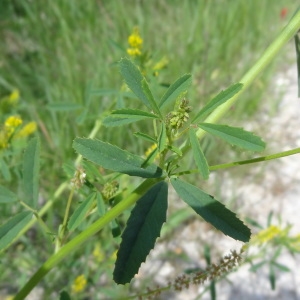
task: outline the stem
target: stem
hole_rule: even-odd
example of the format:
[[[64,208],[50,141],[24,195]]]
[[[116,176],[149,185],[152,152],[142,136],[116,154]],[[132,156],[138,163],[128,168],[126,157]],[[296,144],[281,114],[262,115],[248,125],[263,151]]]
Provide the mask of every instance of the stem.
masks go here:
[[[267,66],[274,58],[287,42],[296,34],[300,27],[300,8],[298,10],[290,21],[287,25],[269,47],[265,51],[260,58],[248,72],[244,75],[240,81],[243,85],[243,88],[229,100],[214,110],[204,121],[206,123],[217,123],[219,119],[223,117],[227,113],[238,98],[250,85]],[[198,129],[196,134],[199,139],[202,139],[206,133],[203,129]],[[187,152],[190,148],[189,144],[186,141],[181,147],[183,154]]]
[[[98,232],[106,225],[117,217],[128,208],[131,206],[156,183],[163,180],[162,178],[158,179],[147,179],[141,184],[133,191],[132,191],[128,197],[124,197],[124,200],[120,202],[105,214],[105,215],[95,222],[69,242],[62,247],[59,251],[51,256],[36,272],[30,279],[27,283],[18,293],[14,298],[14,300],[20,300],[24,299],[30,292],[51,269],[53,268],[73,251],[88,240],[92,236]]]
[[[240,165],[242,165],[260,162],[267,161],[284,157],[300,153],[300,148],[296,148],[294,149],[285,151],[278,153],[265,156],[258,157],[253,159],[239,161],[211,166],[209,168],[210,172],[215,170],[228,168]],[[199,169],[194,169],[192,170],[179,172],[175,174],[173,174],[177,176],[191,174],[195,173],[199,173]]]

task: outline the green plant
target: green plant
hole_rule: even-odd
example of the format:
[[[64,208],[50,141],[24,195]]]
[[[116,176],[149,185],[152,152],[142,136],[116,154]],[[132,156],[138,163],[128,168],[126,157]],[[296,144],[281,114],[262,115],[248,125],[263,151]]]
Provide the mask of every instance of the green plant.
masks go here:
[[[258,137],[240,128],[214,124],[226,113],[239,96],[250,84],[258,74],[272,59],[278,51],[297,31],[300,25],[300,12],[298,11],[290,23],[249,72],[236,84],[221,92],[200,110],[192,109],[187,99],[187,89],[191,80],[191,75],[184,75],[174,82],[160,98],[156,98],[146,79],[136,66],[129,59],[121,59],[120,69],[127,85],[135,95],[149,109],[145,111],[140,109],[124,108],[111,112],[103,121],[103,125],[112,127],[125,125],[138,121],[152,120],[153,126],[153,133],[137,132],[135,136],[156,145],[151,152],[144,158],[103,141],[90,139],[76,138],[73,145],[74,149],[89,161],[84,163],[84,168],[78,167],[69,198],[64,219],[55,237],[56,253],[50,257],[16,296],[15,300],[24,298],[43,276],[74,250],[131,206],[136,203],[127,223],[118,255],[114,276],[116,282],[124,284],[130,281],[154,245],[162,225],[166,220],[167,198],[167,184],[171,183],[179,196],[203,218],[225,234],[245,242],[250,240],[250,229],[221,203],[195,186],[188,183],[178,177],[198,171],[204,179],[208,178],[210,170],[271,159],[300,152],[299,148],[287,153],[280,153],[251,160],[209,167],[199,143],[205,132],[213,134],[236,146],[252,151],[261,151],[264,147],[264,142]],[[29,142],[24,157],[24,200],[21,204],[28,209],[11,219],[1,227],[1,245],[3,249],[11,243],[30,222],[33,214],[40,223],[49,232],[37,209],[38,171],[40,143],[37,137]],[[100,218],[67,243],[68,231],[72,231],[94,211],[98,211]],[[83,188],[78,191],[86,195],[86,199],[69,218],[70,203],[78,188]],[[141,177],[142,181],[133,191],[128,191],[122,183],[127,177],[119,174]],[[191,147],[197,170],[187,170],[181,163],[182,159]],[[17,197],[11,192],[4,190],[2,199],[7,202],[17,201]],[[112,171],[102,174],[90,162],[98,164],[104,169]],[[109,202],[112,208],[104,214],[105,202]],[[102,122],[98,121],[91,136],[100,128]],[[167,110],[173,104],[173,110]],[[189,114],[193,114],[190,123]]]

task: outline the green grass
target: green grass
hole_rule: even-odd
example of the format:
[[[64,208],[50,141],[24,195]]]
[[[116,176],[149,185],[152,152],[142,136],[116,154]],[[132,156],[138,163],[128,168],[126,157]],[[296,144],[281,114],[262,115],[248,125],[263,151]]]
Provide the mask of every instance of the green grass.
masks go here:
[[[138,26],[144,41],[144,49],[152,53],[153,59],[158,59],[165,56],[169,59],[168,69],[162,71],[159,78],[160,82],[171,83],[184,73],[193,73],[193,84],[188,95],[193,107],[198,108],[212,96],[233,82],[237,82],[273,39],[286,22],[280,18],[280,12],[283,7],[287,7],[290,13],[296,8],[296,2],[291,0],[271,1],[266,0],[206,1],[117,1],[77,1],[58,0],[14,1],[4,0],[0,4],[0,96],[6,95],[14,88],[19,88],[21,95],[20,113],[28,120],[35,120],[39,125],[39,131],[42,141],[42,172],[41,177],[42,197],[47,200],[65,177],[61,167],[64,162],[72,163],[76,156],[71,146],[73,139],[77,136],[88,136],[96,120],[116,102],[115,94],[94,95],[89,103],[89,90],[102,88],[120,90],[122,82],[116,63],[120,58],[126,56],[127,38],[134,26]],[[44,238],[33,229],[34,238],[28,233],[13,247],[15,254],[8,252],[2,259],[5,272],[1,284],[3,288],[9,285],[13,292],[23,284],[31,272],[52,253],[51,242],[44,243]],[[54,271],[41,283],[48,296],[53,291],[57,292],[65,287],[69,290],[72,280],[79,274],[84,273],[89,276],[100,298],[101,293],[97,285],[101,274],[107,274],[107,278],[103,286],[107,287],[108,293],[118,293],[118,289],[111,288],[111,269],[98,267],[95,262],[91,262],[93,270],[88,269],[83,258],[92,255],[94,240],[80,253],[72,254],[70,260]],[[232,119],[254,113],[269,83],[270,77],[275,68],[271,66],[244,96],[243,100],[233,112]],[[99,131],[97,137],[125,147],[129,150],[141,153],[145,150],[137,140],[123,130],[105,129]],[[61,220],[65,204],[63,195],[46,217],[52,229],[56,230]],[[84,109],[74,110],[69,109],[58,111],[50,108],[61,102],[77,104],[87,107],[87,115],[83,122],[78,119]],[[108,230],[100,233],[96,240],[105,240],[107,255],[111,255],[116,245]],[[10,215],[12,211],[11,207],[1,207],[0,211],[5,217]],[[11,278],[15,278],[17,274],[23,274],[12,285]],[[207,141],[207,150],[212,146],[212,142]],[[10,186],[17,188],[15,183],[11,181]],[[1,185],[9,184],[0,179]],[[31,244],[35,239],[35,249]]]

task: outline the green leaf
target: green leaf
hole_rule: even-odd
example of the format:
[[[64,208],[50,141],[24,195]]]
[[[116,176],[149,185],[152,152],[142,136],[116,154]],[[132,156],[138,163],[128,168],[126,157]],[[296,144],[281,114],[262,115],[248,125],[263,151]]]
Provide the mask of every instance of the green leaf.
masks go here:
[[[162,120],[162,115],[158,106],[154,98],[147,82],[145,78],[142,81],[142,87],[145,94],[148,100],[153,111],[159,115]]]
[[[125,229],[122,235],[122,241],[118,253],[113,277],[115,282],[119,284],[125,284],[131,281],[131,280],[138,271],[139,267],[145,260],[151,249],[153,249],[156,240],[160,235],[161,228],[166,219],[168,188],[167,182],[162,181],[156,184],[143,196],[137,201],[136,205],[133,209],[129,218]]]
[[[192,128],[190,128],[189,133],[189,137],[193,153],[193,157],[198,169],[200,173],[204,179],[208,179],[209,175],[209,167],[205,157],[203,153],[198,140],[196,134],[195,130]]]
[[[157,143],[157,140],[154,138],[144,133],[140,132],[135,132],[134,134],[135,136],[140,138],[146,141],[153,143]]]
[[[269,268],[269,279],[272,291],[273,290],[275,290],[276,286],[276,276],[275,271],[272,265],[270,265]]]
[[[23,182],[24,200],[27,204],[33,208],[37,207],[38,196],[39,182],[39,166],[40,146],[40,142],[39,138],[35,137],[35,138],[31,139],[26,147],[23,159]]]
[[[255,272],[265,265],[267,262],[268,261],[261,261],[261,262],[254,264],[250,267],[249,271],[251,272]]]
[[[97,192],[96,200],[97,204],[97,210],[100,217],[101,217],[105,214],[106,210],[105,203],[103,199],[102,194],[99,192]]]
[[[178,156],[182,156],[183,153],[182,152],[180,149],[174,146],[168,145],[168,149],[169,149],[173,152],[177,154]]]
[[[71,300],[71,296],[67,293],[69,292],[64,291],[62,291],[60,292],[60,296],[59,300]]]
[[[69,231],[72,231],[76,229],[84,220],[88,211],[89,211],[92,206],[94,200],[96,195],[96,193],[93,193],[90,195],[79,205],[71,216],[68,222],[68,224],[67,226]]]
[[[11,177],[11,173],[9,167],[5,161],[5,160],[0,157],[0,170],[2,174],[4,179],[7,181],[11,181],[12,175]]]
[[[200,123],[198,126],[202,129],[212,134],[221,138],[227,142],[231,144],[242,148],[247,150],[256,151],[263,151],[265,147],[265,142],[259,137],[255,135],[251,132],[246,131],[242,128],[232,127],[225,125],[214,124],[208,123]]]
[[[219,106],[224,103],[230,99],[242,89],[243,85],[244,84],[238,83],[231,85],[230,87],[225,90],[223,90],[218,94],[206,105],[201,109],[191,122],[193,123],[197,123],[203,116],[209,114]]]
[[[55,102],[57,103],[52,103],[47,105],[47,108],[53,111],[64,112],[72,111],[84,108],[82,106],[82,105],[74,103],[62,102]]]
[[[292,270],[286,266],[275,261],[271,263],[273,264],[272,265],[279,269],[280,271],[285,272],[289,272]]]
[[[163,171],[159,167],[154,164],[149,165],[144,168],[142,166],[144,162],[143,158],[121,149],[115,146],[108,143],[103,142],[99,140],[95,140],[83,138],[76,138],[73,143],[73,148],[80,154],[85,158],[105,168],[113,171],[127,174],[131,176],[137,176],[145,178],[157,178],[163,176]]]
[[[0,251],[7,247],[16,238],[18,234],[30,221],[32,217],[33,213],[28,211],[24,211],[16,215],[7,221],[7,222],[0,226]]]
[[[161,108],[176,100],[179,95],[185,92],[186,92],[192,81],[191,74],[186,74],[184,75],[178,79],[172,84],[170,86],[163,96],[160,101],[159,106]]]
[[[132,61],[126,58],[122,58],[119,64],[120,66],[120,71],[127,85],[138,98],[150,109],[156,110],[152,108],[153,102],[152,104],[152,99],[148,99],[148,94],[144,92],[145,84],[145,79],[139,70],[132,62]],[[143,82],[144,79],[144,84]]]
[[[198,214],[206,221],[213,225],[217,229],[221,231],[225,234],[233,238],[244,242],[248,242],[250,238],[251,234],[250,230],[242,221],[238,219],[236,215],[213,197],[207,194],[198,188],[192,185],[178,179],[171,178],[171,183],[179,196]]]
[[[119,126],[147,119],[153,119],[158,118],[158,116],[154,114],[146,112],[141,110],[133,109],[120,109],[122,110],[117,110],[112,112],[109,116],[104,119],[103,124],[103,125],[112,127],[117,126]]]
[[[18,199],[17,195],[11,191],[6,188],[2,186],[0,186],[0,203],[7,203],[16,202]]]
[[[160,154],[166,147],[167,139],[166,131],[166,127],[164,123],[161,124],[161,129],[160,134],[158,138],[158,150]]]

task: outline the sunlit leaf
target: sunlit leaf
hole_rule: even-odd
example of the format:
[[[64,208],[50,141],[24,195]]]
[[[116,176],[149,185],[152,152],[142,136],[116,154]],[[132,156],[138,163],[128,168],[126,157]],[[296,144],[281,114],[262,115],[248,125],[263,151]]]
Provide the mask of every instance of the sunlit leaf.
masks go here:
[[[179,196],[198,214],[206,221],[225,234],[233,238],[244,242],[248,242],[250,238],[251,234],[250,230],[233,212],[226,208],[223,204],[218,201],[212,196],[207,194],[195,186],[185,182],[179,179],[172,178],[171,183]]]
[[[222,91],[217,95],[207,104],[201,109],[193,119],[191,122],[193,123],[197,123],[204,116],[210,113],[214,110],[219,106],[224,103],[230,99],[242,89],[243,85],[244,84],[239,83],[235,83],[237,84],[232,85],[228,88],[227,89]]]
[[[144,169],[142,166],[144,162],[144,159],[127,151],[121,149],[113,145],[104,142],[99,140],[95,140],[83,138],[76,138],[73,143],[73,148],[80,154],[85,158],[105,168],[113,171],[127,174],[133,176],[137,176],[145,178],[156,178],[161,177],[163,173],[161,169],[154,164],[147,165]]]
[[[198,140],[194,129],[192,128],[190,128],[189,133],[189,137],[193,153],[193,157],[198,169],[200,173],[204,179],[208,179],[209,175],[209,167],[205,157],[203,153]]]
[[[114,111],[108,116],[104,119],[103,124],[103,125],[112,127],[115,126],[119,126],[147,119],[153,119],[158,118],[158,116],[154,114],[146,112],[141,110],[133,109],[120,109],[122,110],[118,110]]]
[[[176,100],[179,95],[187,91],[192,81],[191,74],[186,74],[184,75],[178,79],[172,84],[170,86],[161,99],[159,105],[161,108],[171,103]]]
[[[24,211],[14,216],[7,221],[7,222],[0,226],[0,251],[7,247],[8,245],[12,243],[19,233],[30,221],[32,217],[33,213],[28,211]]]
[[[117,284],[124,284],[129,283],[139,269],[141,264],[145,261],[148,254],[153,248],[157,238],[160,236],[161,227],[166,220],[168,186],[166,182],[162,181],[153,186],[146,194],[139,199],[133,209],[129,218],[125,229],[122,235],[122,241],[118,253],[114,273],[114,279]]]
[[[205,131],[221,138],[232,145],[240,147],[247,150],[256,151],[263,151],[265,147],[265,142],[259,137],[255,135],[251,132],[246,131],[242,128],[232,127],[225,125],[214,124],[208,123],[201,123],[197,125]]]
[[[11,191],[6,188],[2,186],[0,186],[0,203],[9,203],[17,201],[18,199],[17,195]]]
[[[86,218],[86,214],[88,213],[91,208],[96,195],[95,193],[92,193],[89,197],[82,202],[75,210],[73,214],[71,216],[68,222],[68,230],[71,231],[75,230],[84,220]]]

